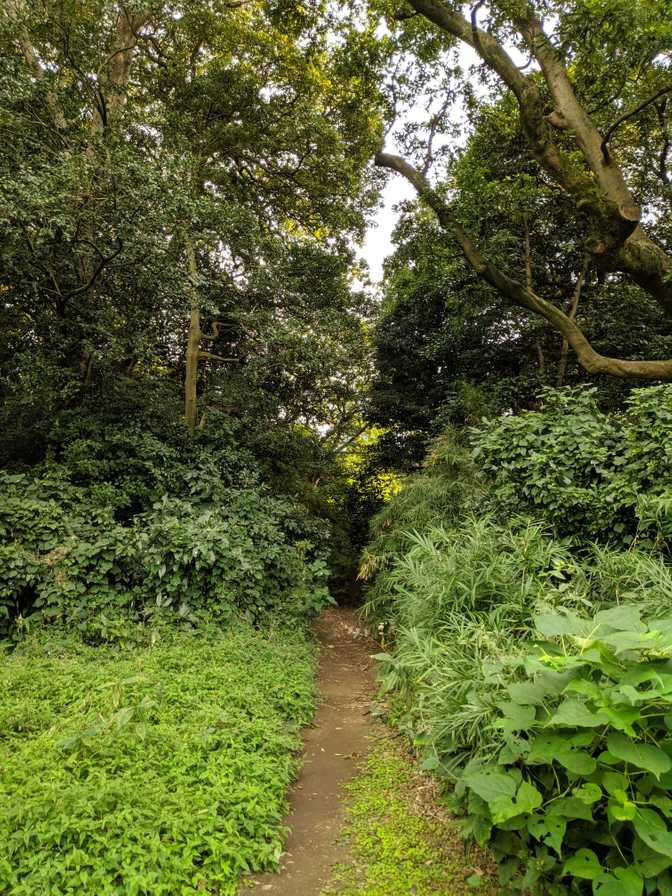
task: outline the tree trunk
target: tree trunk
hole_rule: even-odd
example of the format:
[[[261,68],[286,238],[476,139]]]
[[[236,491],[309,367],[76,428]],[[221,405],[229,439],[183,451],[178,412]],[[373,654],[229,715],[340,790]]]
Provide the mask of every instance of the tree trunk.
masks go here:
[[[184,414],[186,425],[191,433],[195,432],[197,417],[197,391],[198,369],[202,334],[201,330],[200,307],[198,291],[198,271],[195,251],[191,242],[187,237],[186,248],[190,287],[189,290],[191,302],[190,321],[187,341],[185,379],[184,408]]]
[[[590,258],[586,255],[585,259],[576,284],[568,312],[568,317],[571,322],[575,320],[582,289],[587,273]],[[563,337],[559,364],[557,382],[557,386],[561,387],[564,383],[567,365],[569,344],[567,338]]]

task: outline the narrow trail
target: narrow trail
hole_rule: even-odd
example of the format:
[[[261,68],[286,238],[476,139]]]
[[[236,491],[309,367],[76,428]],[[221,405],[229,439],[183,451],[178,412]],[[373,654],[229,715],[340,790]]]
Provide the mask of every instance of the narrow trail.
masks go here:
[[[268,873],[248,878],[241,889],[241,894],[269,893],[273,896],[318,896],[329,879],[332,865],[347,860],[347,849],[337,840],[344,821],[343,786],[356,774],[358,761],[367,753],[375,724],[368,711],[375,688],[370,656],[377,648],[359,624],[354,610],[344,608],[326,610],[314,625],[320,645],[318,684],[321,699],[313,724],[304,734],[304,764],[290,797],[291,811],[285,822],[291,830],[282,859],[280,873]]]

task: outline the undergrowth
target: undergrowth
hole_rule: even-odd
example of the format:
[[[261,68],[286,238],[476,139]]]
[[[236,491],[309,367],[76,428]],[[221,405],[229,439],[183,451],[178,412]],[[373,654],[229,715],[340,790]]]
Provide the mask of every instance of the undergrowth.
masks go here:
[[[264,634],[244,625],[224,632],[202,629],[195,634],[166,629],[156,641],[129,649],[90,647],[55,630],[30,635],[0,663],[0,769],[0,892],[18,896],[56,894],[85,896],[173,896],[190,892],[232,896],[241,873],[274,867],[281,852],[286,791],[295,770],[299,728],[310,718],[313,704],[312,651],[308,641],[298,633]]]
[[[607,416],[598,410],[591,389],[544,393],[541,406],[532,412],[496,419],[473,432],[473,466],[455,503],[438,515],[435,495],[453,491],[465,461],[463,448],[455,447],[459,466],[441,462],[446,443],[437,444],[440,483],[435,480],[433,457],[375,522],[361,574],[369,581],[367,613],[387,644],[378,658],[391,721],[409,737],[428,768],[455,791],[454,808],[461,816],[465,836],[494,851],[506,892],[557,896],[569,892],[588,896],[635,896],[672,893],[672,713],[672,578],[669,565],[672,497],[669,487],[672,388],[663,386],[634,391],[625,414]]]
[[[490,863],[479,850],[466,856],[457,828],[444,812],[435,808],[432,798],[437,794],[426,776],[419,774],[410,757],[387,737],[371,751],[360,774],[348,786],[350,800],[346,836],[352,856],[352,863],[336,868],[332,882],[323,896],[438,896],[458,896],[478,886],[481,893],[493,892]]]

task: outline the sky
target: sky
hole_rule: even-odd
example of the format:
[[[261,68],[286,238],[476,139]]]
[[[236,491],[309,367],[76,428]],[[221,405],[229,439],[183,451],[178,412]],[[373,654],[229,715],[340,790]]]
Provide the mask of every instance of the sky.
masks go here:
[[[382,195],[383,205],[378,211],[371,226],[368,229],[360,253],[369,265],[371,279],[377,284],[382,278],[382,268],[384,260],[392,251],[391,235],[396,224],[398,216],[393,207],[401,201],[414,198],[416,194],[412,186],[400,175],[391,174]]]
[[[411,185],[400,175],[392,173],[388,177],[387,183],[382,195],[382,205],[368,230],[358,254],[365,259],[369,266],[371,280],[376,284],[382,280],[382,267],[385,259],[392,251],[391,236],[399,216],[394,210],[395,205],[404,200],[415,198],[417,194]],[[455,61],[459,63],[466,77],[480,61],[476,51],[464,44],[457,44]],[[456,101],[448,113],[449,120],[456,122],[465,121],[465,111],[460,99],[456,97]],[[525,57],[513,46],[505,45],[507,51],[518,65],[523,66],[526,62]],[[394,134],[390,132],[386,147],[387,151],[400,152],[399,148],[395,145]],[[483,90],[477,81],[472,80],[472,86],[478,95]],[[405,119],[401,119],[397,124],[403,124]]]
[[[400,174],[390,173],[388,177],[387,183],[382,195],[382,205],[368,229],[365,239],[358,254],[368,262],[371,280],[378,284],[382,278],[382,268],[384,260],[392,251],[391,236],[399,216],[394,209],[397,204],[405,200],[415,198],[417,194],[412,186]],[[460,64],[467,78],[471,67],[479,62],[478,56],[472,48],[460,43],[456,49],[455,61]],[[464,108],[458,97],[447,115],[450,121],[459,122],[464,120]],[[388,136],[385,149],[392,152],[401,152],[395,143],[393,131]],[[398,120],[397,125],[403,125],[410,114],[407,110],[406,117]],[[426,118],[426,113],[422,112],[418,121]]]

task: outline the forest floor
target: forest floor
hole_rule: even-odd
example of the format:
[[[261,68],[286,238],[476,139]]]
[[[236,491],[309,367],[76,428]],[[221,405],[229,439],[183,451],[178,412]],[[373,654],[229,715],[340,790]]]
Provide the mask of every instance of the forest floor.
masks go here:
[[[379,650],[360,624],[355,610],[341,608],[327,610],[316,622],[315,630],[320,646],[318,681],[321,701],[312,725],[304,734],[304,765],[290,797],[290,813],[285,822],[290,831],[278,873],[266,873],[245,879],[240,895],[301,896],[457,896],[475,887],[492,894],[492,865],[482,853],[466,856],[455,824],[439,806],[437,785],[418,768],[397,737],[370,712],[376,689],[371,654]]]

